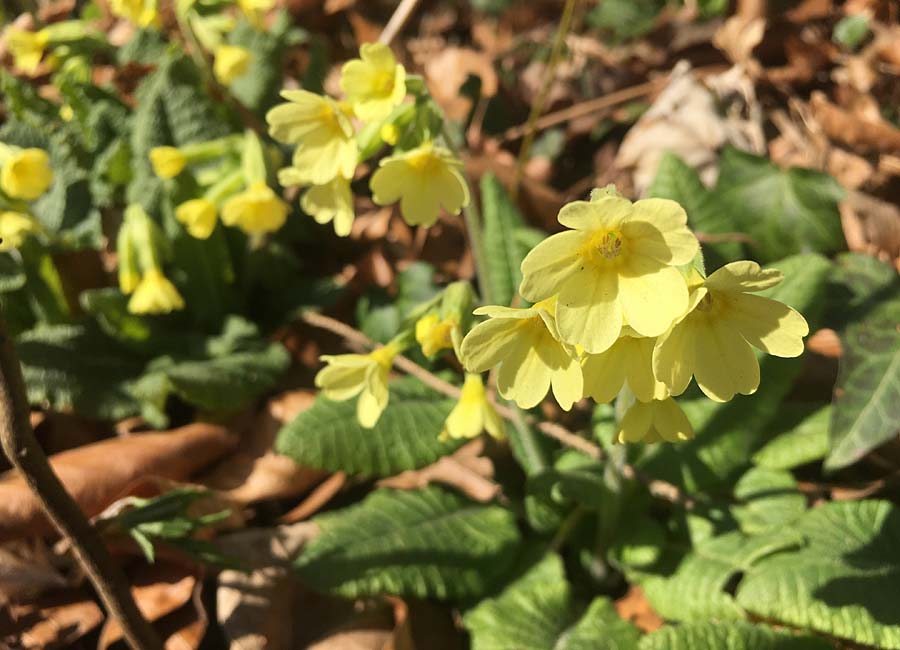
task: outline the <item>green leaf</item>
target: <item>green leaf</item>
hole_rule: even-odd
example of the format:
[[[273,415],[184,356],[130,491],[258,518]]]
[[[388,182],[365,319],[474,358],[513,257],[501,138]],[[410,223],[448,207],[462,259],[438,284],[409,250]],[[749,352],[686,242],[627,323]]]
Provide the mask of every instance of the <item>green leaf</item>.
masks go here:
[[[806,252],[830,253],[846,248],[837,204],[843,197],[843,190],[831,176],[817,171],[795,167],[783,171],[766,158],[728,147],[723,151],[719,179],[714,191],[721,209],[729,212],[741,230],[749,234],[754,242],[752,247],[760,261],[770,262],[795,253]]]
[[[516,238],[516,232],[525,228],[525,223],[521,215],[500,181],[491,173],[486,173],[481,180],[482,211],[484,220],[483,231],[483,238],[487,267],[487,278],[490,283],[489,292],[489,299],[492,304],[509,305],[517,291],[522,278],[520,266],[529,249]]]
[[[665,5],[665,0],[604,0],[588,14],[587,19],[589,25],[610,35],[613,42],[619,42],[643,36],[653,30],[658,16]]]
[[[788,431],[779,435],[764,446],[753,457],[753,461],[756,465],[772,469],[790,469],[825,458],[830,448],[828,430],[831,413],[831,405],[826,405],[813,412]]]
[[[377,490],[359,504],[313,519],[323,531],[306,548],[294,565],[304,583],[318,590],[353,598],[378,594],[390,594],[406,597],[449,599],[475,598],[485,593],[512,566],[520,539],[514,516],[501,506],[477,505],[457,495],[435,487],[419,491]]]
[[[827,650],[834,647],[825,640],[806,635],[796,636],[789,633],[776,631],[764,625],[754,625],[742,622],[704,622],[674,626],[667,626],[641,639],[640,650]]]
[[[855,50],[859,46],[869,33],[869,17],[863,13],[851,15],[843,17],[835,26],[833,33],[833,40],[851,50]]]
[[[605,598],[596,598],[586,610],[576,602],[565,576],[561,559],[551,553],[496,597],[484,600],[466,614],[462,622],[472,636],[471,650],[628,650],[637,648],[638,631],[628,623],[618,617],[610,601]]]
[[[15,258],[11,253],[0,253],[0,294],[18,290],[25,286],[26,278],[26,274],[20,261]]]
[[[806,497],[798,491],[796,481],[788,471],[754,467],[743,475],[735,487],[734,497],[742,503],[731,507],[731,512],[745,533],[754,534],[778,531],[788,526],[806,511]]]
[[[384,477],[425,466],[460,447],[461,441],[442,442],[438,439],[446,419],[456,402],[429,389],[412,377],[391,382],[389,404],[373,429],[364,429],[357,420],[355,399],[337,403],[320,396],[312,407],[299,415],[279,432],[275,449],[303,466],[331,471],[341,471],[366,476]]]
[[[883,650],[900,649],[900,600],[896,597],[900,576],[897,550],[900,546],[900,511],[890,502],[872,500],[852,502],[832,502],[813,509],[790,527],[805,538],[807,543],[799,549],[774,554],[758,561],[746,574],[737,591],[737,602],[751,613],[765,619],[826,634]]]
[[[267,109],[277,103],[283,75],[284,39],[290,24],[287,14],[283,11],[278,13],[275,22],[264,31],[255,30],[247,21],[241,21],[227,39],[230,44],[243,47],[251,51],[251,61],[246,73],[237,78],[228,88],[243,105],[259,114],[264,114]]]

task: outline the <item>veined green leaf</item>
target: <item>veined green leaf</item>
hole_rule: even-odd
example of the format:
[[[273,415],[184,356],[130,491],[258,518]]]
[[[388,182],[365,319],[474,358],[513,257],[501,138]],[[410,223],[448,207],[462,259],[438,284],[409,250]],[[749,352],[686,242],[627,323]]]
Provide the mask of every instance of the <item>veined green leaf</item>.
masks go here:
[[[828,453],[830,448],[828,436],[829,423],[831,416],[831,405],[820,408],[804,418],[795,426],[786,432],[779,435],[769,442],[753,456],[753,463],[771,469],[791,469],[824,458]]]
[[[481,180],[481,189],[483,220],[483,239],[488,269],[487,276],[490,286],[490,302],[500,305],[509,305],[517,291],[522,278],[520,266],[528,250],[516,236],[517,231],[525,228],[524,220],[499,180],[492,173],[486,173]]]
[[[798,491],[796,481],[789,471],[754,467],[744,474],[735,486],[734,496],[741,502],[731,507],[731,512],[743,531],[749,534],[755,534],[778,531],[788,526],[806,512],[806,497]]]
[[[740,622],[715,622],[714,621],[675,626],[667,626],[641,639],[639,650],[829,650],[833,646],[825,640],[807,635],[794,635],[787,632],[774,630],[770,627]]]

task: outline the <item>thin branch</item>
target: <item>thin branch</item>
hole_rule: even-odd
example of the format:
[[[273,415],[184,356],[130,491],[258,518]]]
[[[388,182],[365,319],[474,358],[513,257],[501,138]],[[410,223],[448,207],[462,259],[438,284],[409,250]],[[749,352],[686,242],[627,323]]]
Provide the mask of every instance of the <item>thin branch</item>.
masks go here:
[[[378,42],[389,45],[406,24],[418,4],[418,0],[401,0],[379,37]]]
[[[0,313],[0,442],[6,455],[23,477],[60,533],[69,541],[79,562],[94,586],[109,614],[120,624],[127,643],[135,650],[162,650],[163,646],[150,624],[144,619],[133,598],[124,574],[109,554],[97,530],[92,526],[51,468],[46,456],[37,441],[30,423],[27,395],[19,361]]]

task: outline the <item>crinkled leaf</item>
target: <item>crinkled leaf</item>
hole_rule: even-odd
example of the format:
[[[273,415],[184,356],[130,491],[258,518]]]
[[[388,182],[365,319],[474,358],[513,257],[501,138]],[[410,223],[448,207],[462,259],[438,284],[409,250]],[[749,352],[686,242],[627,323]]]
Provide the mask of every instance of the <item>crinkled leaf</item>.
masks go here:
[[[489,284],[489,300],[492,304],[509,305],[517,291],[522,277],[520,266],[529,249],[516,238],[516,232],[526,227],[524,220],[500,181],[492,173],[486,173],[481,180],[481,192],[483,221],[483,243],[486,256],[487,271],[485,275]]]
[[[767,626],[750,624],[743,622],[714,622],[710,621],[676,626],[667,626],[641,639],[640,650],[827,650],[834,647],[825,640],[807,635],[794,635],[788,632],[775,630]]]
[[[822,459],[827,455],[830,449],[828,431],[831,414],[831,405],[825,405],[803,418],[797,425],[770,441],[753,456],[753,463],[771,469],[789,469]]]
[[[735,487],[734,497],[740,502],[731,507],[731,512],[745,533],[754,534],[777,531],[787,527],[806,511],[806,497],[798,491],[796,481],[789,471],[754,467],[742,476]]]

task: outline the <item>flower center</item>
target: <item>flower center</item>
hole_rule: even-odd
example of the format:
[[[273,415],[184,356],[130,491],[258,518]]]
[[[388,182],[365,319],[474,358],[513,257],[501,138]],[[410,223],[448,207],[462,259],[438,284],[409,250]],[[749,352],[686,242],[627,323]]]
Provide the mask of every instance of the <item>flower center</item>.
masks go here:
[[[583,250],[583,255],[596,263],[603,264],[617,263],[625,252],[626,244],[625,238],[619,230],[604,230],[596,233],[590,238]]]
[[[436,166],[437,159],[430,151],[423,151],[409,156],[406,161],[410,168],[418,172],[428,172]]]
[[[394,75],[393,71],[382,70],[375,73],[372,83],[372,88],[375,94],[382,95],[388,95],[393,91],[394,81]]]
[[[697,305],[696,309],[702,312],[709,312],[713,307],[713,303],[711,293],[708,292],[700,301]]]

